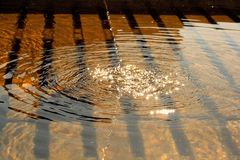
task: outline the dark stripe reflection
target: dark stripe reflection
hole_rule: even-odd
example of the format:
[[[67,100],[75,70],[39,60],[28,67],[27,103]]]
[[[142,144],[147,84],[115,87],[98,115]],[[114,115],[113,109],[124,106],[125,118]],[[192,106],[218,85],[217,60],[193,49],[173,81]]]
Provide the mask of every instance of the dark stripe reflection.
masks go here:
[[[175,114],[170,114],[169,117],[171,119],[169,122],[169,127],[173,138],[176,145],[176,147],[180,155],[190,159],[195,159],[194,155],[187,137],[183,132],[182,127],[181,129],[180,115],[177,113],[173,113]],[[160,99],[162,103],[162,104],[168,106],[170,103],[174,109],[175,105],[176,107],[174,100],[169,96],[161,96]]]
[[[238,13],[236,13],[229,9],[223,9],[224,13],[231,18],[234,22],[239,23],[240,23],[240,17],[236,15],[240,15],[239,10]]]
[[[84,153],[84,157],[93,157],[97,159],[98,159],[97,148],[96,133],[96,129],[94,126],[94,122],[104,122],[104,120],[108,120],[109,119],[98,118],[93,116],[92,110],[88,110],[87,113],[85,112],[88,116],[80,115],[79,118],[81,124],[83,128],[81,135],[82,137]],[[74,33],[73,32],[74,36],[75,43],[77,47],[78,53],[78,60],[77,62],[79,65],[80,74],[85,75],[84,77],[88,75],[86,67],[86,62],[85,57],[86,57],[84,45],[84,40],[82,32],[82,26],[81,22],[80,15],[77,11],[73,10],[72,17],[73,21]],[[84,96],[79,98],[83,100],[86,101],[82,103],[83,106],[79,106],[83,108],[85,104],[86,105],[94,105],[91,100],[89,96]],[[92,142],[90,144],[89,140],[90,141]]]
[[[238,156],[240,155],[240,151],[237,144],[233,139],[231,133],[227,127],[227,122],[223,115],[217,112],[217,106],[215,103],[209,96],[205,95],[200,95],[201,102],[202,100],[204,105],[212,109],[207,113],[211,113],[217,121],[219,127],[220,124],[221,126],[222,127],[216,129],[220,140],[225,148],[230,158],[232,158],[232,156]],[[220,73],[224,76],[226,81],[228,81],[230,87],[239,95],[239,87],[232,76],[224,65],[222,61],[218,58],[216,54],[207,43],[201,37],[197,32],[199,38],[197,39],[196,40],[201,47],[205,52],[211,53],[211,56],[207,55],[213,65],[217,67]],[[183,13],[180,10],[176,9],[176,14],[179,18],[180,20],[184,19],[184,21],[187,21],[187,19]],[[210,23],[214,23],[214,20],[209,16],[208,15],[204,10],[200,10],[206,17]]]
[[[214,119],[214,123],[216,123],[216,127],[214,127],[214,128],[217,133],[219,137],[220,142],[225,146],[228,152],[234,155],[238,155],[240,153],[238,149],[237,144],[233,141],[232,136],[230,132],[227,127],[226,128],[227,123],[226,119],[219,113],[217,109],[218,108],[217,104],[209,97],[210,96],[199,94],[194,95],[197,96],[200,101],[201,105],[204,106],[207,112],[212,119]],[[180,66],[182,70],[186,70],[190,75],[195,81],[192,81],[194,86],[199,87],[201,87],[203,84],[196,80],[198,79],[190,70],[189,62],[185,59],[184,58],[182,53],[179,54],[180,48],[179,48],[177,52],[174,48],[177,46],[173,46],[172,49],[174,56],[179,57],[184,60],[184,64],[181,60],[180,62]],[[159,27],[165,27],[165,25],[161,19],[159,14],[154,8],[150,6],[148,9],[150,14],[155,21]],[[171,36],[170,33],[169,36]],[[217,126],[222,126],[220,127]]]
[[[109,51],[108,52],[108,56],[111,62],[112,67],[117,67],[119,65],[120,61],[117,51],[117,46],[115,42],[113,32],[112,34],[111,28],[110,21],[109,21],[106,8],[101,8],[101,7],[97,10],[99,10],[99,18],[100,18],[106,41],[106,47]]]
[[[14,39],[13,39],[11,52],[9,53],[8,58],[9,63],[7,64],[7,68],[5,74],[7,76],[5,80],[5,85],[12,84],[12,82],[13,76],[17,66],[18,58],[18,53],[20,49],[21,40],[23,35],[23,31],[25,27],[25,21],[27,16],[27,12],[26,8],[22,8],[18,17],[17,26],[17,31],[16,31]]]
[[[140,129],[139,128],[138,121],[140,120],[137,115],[133,113],[129,113],[129,112],[127,109],[124,109],[125,116],[125,120],[127,124],[128,135],[130,143],[132,154],[133,152],[134,157],[145,158],[145,155],[144,144]],[[131,97],[121,97],[119,101],[120,101],[121,106],[123,106],[123,108],[136,108],[132,106],[135,105]]]
[[[41,68],[39,71],[39,85],[42,87],[47,86],[48,84],[46,80],[48,76],[48,72],[51,66],[52,60],[52,54],[53,54],[51,50],[53,47],[52,48],[53,39],[54,19],[53,11],[51,10],[47,10],[44,15],[45,19],[45,23],[43,35],[43,51]],[[42,119],[38,119],[36,122],[36,131],[34,139],[34,145],[35,143],[34,149],[34,153],[37,159],[48,159],[49,157],[49,147],[51,134],[50,136],[49,126],[50,122],[51,121]],[[45,111],[40,108],[39,108],[37,112],[37,115],[41,115],[42,114],[40,113]],[[42,107],[41,106],[41,98],[39,103],[40,103],[39,107]]]
[[[21,7],[20,11],[16,25],[17,25],[15,34],[14,38],[12,42],[12,46],[11,50],[8,55],[8,62],[5,73],[5,85],[9,85],[12,84],[12,80],[17,66],[18,60],[18,53],[20,49],[21,40],[23,35],[23,31],[25,27],[25,23],[27,15],[27,11],[25,7]],[[7,114],[10,108],[11,109],[9,102],[9,96],[11,96],[11,93],[7,92],[8,91],[8,87],[5,87],[5,90],[4,88],[0,88],[0,97],[3,101],[2,100],[0,104],[1,108],[0,111],[1,117],[0,128],[0,132],[1,134],[3,129],[6,125],[8,120],[7,119]],[[1,144],[0,147],[1,149]]]
[[[9,95],[7,91],[2,87],[0,87],[0,99],[2,100],[0,104],[1,108],[0,109],[0,135],[2,135],[3,128],[5,127],[8,122],[7,115],[9,108],[10,104],[9,106]],[[2,142],[0,145],[0,148],[2,148]]]
[[[137,40],[138,46],[141,50],[141,52],[143,55],[143,57],[147,66],[151,68],[152,67],[154,62],[154,58],[151,53],[150,49],[148,48],[146,43],[147,43],[143,36],[142,35],[141,30],[139,28],[138,24],[133,15],[131,10],[129,8],[125,7],[123,10],[123,12],[125,15],[128,21],[128,23],[133,32],[137,37]]]
[[[134,157],[145,158],[144,144],[141,133],[138,127],[138,119],[136,114],[134,113],[130,114],[125,110],[124,109],[125,115],[125,120],[127,125],[128,137],[130,142],[131,150],[134,156]],[[120,63],[120,58],[117,52],[117,45],[114,39],[113,31],[112,33],[110,22],[107,13],[107,8],[99,8],[99,17],[102,23],[102,28],[104,29],[104,33],[106,41],[106,47],[109,51],[109,58],[111,62],[111,67],[117,67]],[[132,97],[121,97],[119,101],[120,101],[120,103],[123,108],[127,108],[132,105],[134,105]],[[132,115],[136,118],[131,118],[133,117],[130,115]]]
[[[48,75],[48,72],[51,67],[52,59],[52,52],[53,46],[52,48],[53,40],[53,36],[54,20],[54,16],[52,12],[53,11],[48,11],[44,14],[45,20],[45,24],[44,29],[45,29],[43,34],[43,54],[41,68],[39,71],[39,85],[42,86],[46,86],[48,85],[46,80]]]
[[[187,138],[187,137],[182,129],[179,117],[176,113],[176,117],[174,114],[174,117],[176,120],[178,124],[178,127],[174,127],[173,125],[170,125],[170,130],[172,135],[178,151],[180,155],[190,157],[193,159],[195,159],[194,158],[191,147]],[[142,37],[141,36],[140,42],[138,38],[139,46],[144,46],[144,49],[141,50],[141,52],[145,61],[147,65],[147,66],[151,66],[155,68],[157,66],[153,57],[150,48],[145,44],[147,43],[145,39]],[[124,10],[123,10],[125,14],[128,21],[129,25],[134,33],[135,35],[142,36],[142,35],[141,30],[140,30],[136,20],[135,19],[130,9],[125,8]],[[167,98],[173,103],[175,101],[170,97]],[[184,144],[184,147],[181,146]]]
[[[222,34],[223,32],[223,37],[226,41],[230,48],[238,54],[236,55],[240,57],[240,45],[233,40],[227,33],[223,31]],[[218,24],[211,16],[207,11],[201,8],[199,8],[199,13],[204,16],[205,16],[209,23],[212,24]],[[231,12],[228,14],[226,15],[228,16],[234,21],[237,19],[232,17],[234,16],[230,16],[232,15]]]
[[[238,95],[239,93],[240,88],[239,86],[234,79],[227,69],[224,65],[224,64],[214,51],[209,45],[201,36],[201,35],[196,32],[194,33],[198,35],[197,38],[195,40],[197,43],[201,48],[204,52],[208,53],[210,54],[206,54],[206,55],[212,64],[217,67],[218,71],[223,75],[225,79],[229,84],[229,85],[233,91],[235,91]],[[189,22],[185,16],[180,10],[176,9],[176,14],[182,22],[184,18],[185,23],[186,22]],[[190,29],[194,31],[196,31],[195,30],[192,26]]]

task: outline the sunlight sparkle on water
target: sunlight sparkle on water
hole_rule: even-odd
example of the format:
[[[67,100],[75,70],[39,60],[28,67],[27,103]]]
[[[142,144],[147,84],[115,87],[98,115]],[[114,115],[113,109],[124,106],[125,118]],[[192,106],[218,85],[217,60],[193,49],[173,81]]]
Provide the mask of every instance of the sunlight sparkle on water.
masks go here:
[[[167,115],[175,113],[175,109],[159,109],[161,110],[157,110],[153,111],[155,110],[150,111],[150,115],[155,115],[160,114]]]
[[[120,97],[124,95],[129,95],[135,98],[144,97],[148,100],[152,98],[158,101],[158,96],[162,94],[168,95],[181,89],[179,88],[185,85],[182,84],[176,79],[177,75],[172,73],[167,74],[163,74],[159,71],[155,70],[148,70],[144,68],[140,68],[134,65],[130,65],[122,66],[120,65],[114,68],[102,68],[98,66],[94,70],[90,71],[90,76],[96,81],[101,84],[108,84],[108,87],[113,89],[117,91]]]

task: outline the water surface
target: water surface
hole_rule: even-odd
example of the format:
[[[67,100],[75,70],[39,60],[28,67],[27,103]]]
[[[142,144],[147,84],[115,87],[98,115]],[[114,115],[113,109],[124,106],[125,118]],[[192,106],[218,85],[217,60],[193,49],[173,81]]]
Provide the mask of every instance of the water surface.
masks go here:
[[[212,16],[217,24],[211,24],[203,15],[161,15],[158,22],[149,15],[133,15],[126,13],[108,17],[111,24],[110,28],[104,26],[103,20],[96,15],[82,15],[78,17],[66,14],[57,14],[52,17],[35,14],[19,17],[27,24],[15,26],[17,15],[0,15],[3,20],[0,24],[0,31],[2,36],[0,62],[0,100],[1,158],[6,159],[139,159],[231,159],[239,157],[240,116],[240,68],[239,64],[240,54],[240,25],[224,15]],[[113,36],[109,41],[109,33]]]

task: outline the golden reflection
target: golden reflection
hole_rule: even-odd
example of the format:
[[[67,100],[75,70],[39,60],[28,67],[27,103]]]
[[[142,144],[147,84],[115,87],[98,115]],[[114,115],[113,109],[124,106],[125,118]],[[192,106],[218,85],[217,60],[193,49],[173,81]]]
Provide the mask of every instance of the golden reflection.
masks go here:
[[[157,110],[152,110],[150,111],[150,115],[155,115],[159,114],[168,115],[174,113],[175,113],[175,109],[161,109]]]
[[[129,95],[135,97],[133,98],[143,97],[148,100],[153,99],[158,100],[158,95],[163,94],[169,95],[179,90],[185,85],[178,80],[177,79],[177,73],[173,73],[163,74],[158,70],[150,70],[139,68],[137,66],[129,64],[130,65],[122,66],[120,65],[114,68],[102,68],[98,65],[94,70],[90,71],[90,75],[97,83],[102,84],[110,89],[116,90],[119,96],[120,97],[124,95]]]

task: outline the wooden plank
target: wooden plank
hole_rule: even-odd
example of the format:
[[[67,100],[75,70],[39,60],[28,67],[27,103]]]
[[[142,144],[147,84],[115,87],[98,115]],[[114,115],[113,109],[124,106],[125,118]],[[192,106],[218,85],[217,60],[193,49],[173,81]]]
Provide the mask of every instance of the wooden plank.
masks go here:
[[[16,27],[17,18],[18,14],[0,14],[0,20],[1,18],[0,25],[0,40],[1,38],[0,45],[0,63],[0,86],[4,85],[5,81],[4,75],[5,75],[7,65],[8,61],[8,53],[11,51],[12,47],[12,43],[17,26]]]
[[[54,34],[54,39],[53,46],[54,48],[70,46],[74,46],[75,44],[73,37],[73,26],[72,15],[70,14],[55,14],[54,16],[54,20],[56,24],[55,23]]]
[[[100,19],[98,14],[81,14],[82,30],[83,32],[84,42],[86,46],[86,64],[90,70],[94,70],[97,65],[100,65],[100,67],[106,68],[110,65],[110,61],[108,57],[108,50],[106,47],[104,32],[104,31],[101,24],[102,23]]]
[[[7,112],[7,118],[11,120],[17,119],[26,120],[30,118],[31,114],[35,114],[36,109],[34,105],[37,100],[31,96],[33,95],[25,92],[24,89],[38,84],[38,74],[32,72],[37,65],[36,60],[40,59],[39,58],[42,47],[42,33],[44,21],[43,15],[33,15],[29,14],[27,18],[26,28],[25,29],[21,40],[20,49],[17,54],[19,58],[17,64],[16,71],[13,76],[13,80],[12,80],[14,84],[8,87],[8,92],[14,95],[15,98],[10,97],[8,98],[9,108],[13,108]],[[31,159],[35,158],[33,152],[29,152],[29,150],[33,150],[34,146],[34,136],[35,125],[31,123],[7,123],[3,130],[4,134],[5,143],[2,147],[4,152],[3,156],[8,159],[17,158],[26,159],[24,158]],[[22,153],[18,152],[21,147]],[[16,142],[16,136],[18,140]],[[12,150],[9,152],[9,148]],[[21,137],[21,140],[18,139]]]
[[[25,83],[33,86],[38,85],[38,75],[35,71],[35,73],[31,72],[36,69],[40,63],[41,56],[43,43],[42,42],[42,34],[44,27],[44,18],[42,14],[29,14],[27,17],[26,24],[23,35],[22,40],[20,45],[20,49],[18,53],[19,60],[17,63],[17,67],[15,74],[16,75],[13,79],[13,83],[16,84],[20,85],[24,85]]]
[[[183,25],[176,15],[160,15],[160,18],[163,22],[165,26],[165,27],[170,28],[175,28],[180,29],[184,26]]]
[[[186,16],[188,19],[197,23],[209,23],[206,17],[203,16],[199,14],[200,15],[186,15]]]
[[[233,20],[229,17],[225,15],[213,15],[212,18],[217,22],[229,22],[233,23]]]
[[[136,39],[136,37],[132,31],[132,30],[129,25],[125,15],[121,14],[111,14],[110,16],[112,24],[112,29],[115,36],[117,46],[118,46],[119,55],[121,59],[123,64],[126,65],[136,63],[134,64],[138,66],[136,67],[144,68],[144,60],[141,53],[140,54],[140,49],[137,44]]]
[[[37,87],[38,85],[38,73],[32,71],[36,70],[36,69],[41,62],[39,62],[41,56],[42,48],[42,35],[44,22],[44,18],[43,15],[35,14],[29,14],[27,17],[26,24],[21,42],[19,51],[17,54],[19,58],[17,62],[16,72],[15,73],[12,81],[14,85],[18,85],[20,87],[24,86],[25,87],[30,87],[32,86]],[[28,110],[26,106],[19,106],[18,110],[19,109],[22,109],[26,111],[29,111],[34,113],[34,109],[36,111],[32,105]],[[24,93],[23,89],[21,89],[23,93],[16,96],[22,97],[26,97],[22,99],[27,99],[27,97],[32,95],[26,93],[26,96]],[[24,118],[28,118],[28,115],[19,114],[27,117]],[[22,108],[20,107],[24,107],[24,109]]]

